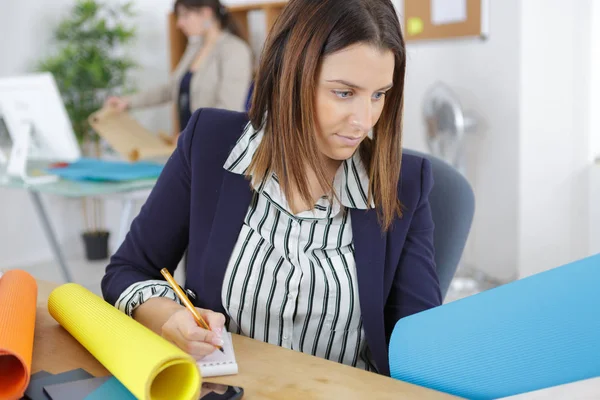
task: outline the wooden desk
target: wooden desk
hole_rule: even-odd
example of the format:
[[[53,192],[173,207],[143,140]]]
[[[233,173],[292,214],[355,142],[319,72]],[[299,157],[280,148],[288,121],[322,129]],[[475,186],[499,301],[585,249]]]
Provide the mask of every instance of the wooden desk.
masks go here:
[[[239,374],[232,376],[206,379],[209,381],[244,387],[245,398],[252,399],[376,399],[452,399],[456,397],[343,365],[308,355],[240,336],[234,334],[233,341],[239,366]],[[83,368],[95,376],[104,376],[110,374],[96,359],[50,316],[47,310],[47,301],[50,291],[58,285],[39,281],[38,304],[36,322],[32,372],[44,370],[54,373],[59,373],[78,368]]]

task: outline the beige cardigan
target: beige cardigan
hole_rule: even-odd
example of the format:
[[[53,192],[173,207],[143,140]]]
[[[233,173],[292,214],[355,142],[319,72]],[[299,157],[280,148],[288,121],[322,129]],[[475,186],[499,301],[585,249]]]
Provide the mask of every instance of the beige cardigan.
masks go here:
[[[193,74],[190,84],[190,103],[192,112],[198,109],[207,107],[227,109],[237,111],[244,111],[246,99],[249,91],[252,74],[252,58],[251,51],[246,42],[225,30],[217,41],[200,66]],[[179,63],[166,84],[134,94],[127,98],[131,109],[155,106],[174,101],[178,98],[180,80],[188,70],[202,46],[202,41],[189,43]]]

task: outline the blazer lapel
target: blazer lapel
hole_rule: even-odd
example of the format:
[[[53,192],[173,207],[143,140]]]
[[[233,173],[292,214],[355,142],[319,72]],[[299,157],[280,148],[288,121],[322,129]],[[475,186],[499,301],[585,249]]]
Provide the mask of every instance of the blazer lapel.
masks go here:
[[[210,309],[224,311],[221,300],[221,290],[225,272],[239,234],[252,197],[252,190],[248,180],[242,175],[232,173],[224,170],[224,176],[212,228],[202,262],[203,279],[202,286]]]
[[[369,210],[351,209],[352,226],[360,303],[363,322],[367,343],[374,361],[380,373],[389,375],[389,368],[384,318],[383,281],[386,245],[385,234],[381,231],[376,210]]]

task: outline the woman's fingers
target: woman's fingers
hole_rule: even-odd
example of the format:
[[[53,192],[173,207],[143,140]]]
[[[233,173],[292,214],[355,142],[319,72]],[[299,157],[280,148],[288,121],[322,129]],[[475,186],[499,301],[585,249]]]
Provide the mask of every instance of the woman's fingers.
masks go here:
[[[199,359],[213,352],[219,347],[223,345],[223,341],[218,333],[204,329],[198,326],[192,314],[186,309],[182,308],[171,316],[163,326],[161,335],[195,358]],[[224,315],[206,310],[200,310],[207,322],[213,326],[222,326],[224,322]]]
[[[223,314],[219,313],[209,310],[197,308],[201,315],[208,324],[212,331],[221,337],[222,331],[224,327],[225,321],[225,317]]]

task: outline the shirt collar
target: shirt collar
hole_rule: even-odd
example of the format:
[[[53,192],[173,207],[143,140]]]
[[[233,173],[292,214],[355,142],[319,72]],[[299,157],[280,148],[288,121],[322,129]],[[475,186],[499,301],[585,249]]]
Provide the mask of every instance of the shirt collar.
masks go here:
[[[348,208],[363,209],[374,208],[374,204],[373,199],[368,204],[369,175],[357,150],[351,158],[343,161],[338,170],[335,177],[333,187],[340,202],[343,206]],[[245,175],[255,153],[264,136],[264,130],[255,130],[249,122],[245,128],[243,133],[230,153],[224,165],[225,169],[233,173]]]

